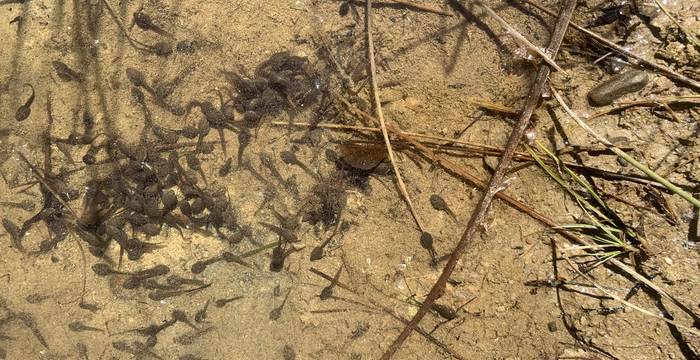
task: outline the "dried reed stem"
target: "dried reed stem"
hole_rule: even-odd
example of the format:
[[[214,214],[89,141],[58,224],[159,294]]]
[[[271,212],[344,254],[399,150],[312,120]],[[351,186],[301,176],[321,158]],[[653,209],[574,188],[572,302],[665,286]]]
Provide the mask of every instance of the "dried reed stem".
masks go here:
[[[366,25],[368,48],[368,57],[370,68],[370,79],[376,111],[383,137],[387,150],[389,159],[396,176],[399,187],[406,201],[412,215],[421,232],[425,231],[423,225],[416,211],[410,198],[395,159],[394,154],[388,134],[381,105],[381,102],[376,77],[376,68],[374,52],[374,47],[372,31],[372,0],[366,0]]]

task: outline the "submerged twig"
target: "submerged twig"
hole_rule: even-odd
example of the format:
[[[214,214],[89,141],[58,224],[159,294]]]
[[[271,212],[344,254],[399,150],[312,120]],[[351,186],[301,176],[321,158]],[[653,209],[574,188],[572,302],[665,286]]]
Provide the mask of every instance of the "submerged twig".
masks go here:
[[[387,131],[381,104],[378,86],[376,79],[376,66],[374,56],[374,47],[372,31],[372,0],[366,0],[366,25],[368,48],[368,58],[370,66],[370,80],[375,104],[375,108],[386,147],[387,148],[388,156],[395,174],[399,187],[407,203],[411,213],[421,232],[424,232],[424,227],[412,203],[395,160],[394,154]]]
[[[490,181],[468,223],[467,227],[455,249],[452,253],[440,276],[431,289],[420,308],[405,328],[383,355],[381,359],[388,359],[392,357],[415,327],[430,309],[435,302],[442,294],[448,280],[455,268],[457,263],[467,248],[489,210],[490,205],[496,194],[500,192],[504,177],[514,153],[529,123],[530,117],[538,105],[542,93],[545,89],[550,70],[549,66],[541,65],[536,78],[528,94],[527,101],[518,121],[514,127],[509,138],[503,155]],[[566,0],[560,12],[547,49],[548,53],[556,56],[576,4],[576,0]]]

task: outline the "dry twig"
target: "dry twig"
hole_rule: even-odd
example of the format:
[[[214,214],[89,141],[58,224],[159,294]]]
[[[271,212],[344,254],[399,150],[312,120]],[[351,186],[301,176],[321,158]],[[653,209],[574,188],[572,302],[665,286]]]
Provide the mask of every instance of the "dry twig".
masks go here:
[[[400,137],[403,145],[414,145],[414,142],[407,141],[406,138],[423,138],[431,141],[420,141],[425,147],[437,148],[443,151],[447,150],[452,151],[451,155],[458,155],[453,152],[461,152],[458,156],[465,152],[471,152],[483,155],[502,156],[504,149],[493,146],[437,136],[403,131],[396,132],[389,127],[389,131]],[[563,161],[560,162],[578,173],[610,180],[622,180],[651,186],[661,189],[666,189],[662,184],[640,175],[628,174],[608,171],[593,167],[581,165],[573,162]],[[335,124],[313,124],[305,122],[297,122],[291,123],[278,121],[270,123],[275,126],[290,126],[311,128],[311,127],[341,130],[374,132],[381,133],[381,128]],[[588,151],[601,151],[607,149],[604,147],[586,147],[561,150],[558,155]],[[532,156],[524,152],[516,152],[513,160],[528,162],[534,162]],[[362,116],[365,120],[372,121],[376,120],[371,115],[367,114]],[[631,150],[631,147],[619,147],[624,150]],[[547,163],[554,163],[550,160],[543,159]],[[682,187],[686,185],[673,184]],[[360,110],[354,109],[357,113]],[[417,149],[421,153],[426,153]],[[347,106],[351,106],[348,102]]]

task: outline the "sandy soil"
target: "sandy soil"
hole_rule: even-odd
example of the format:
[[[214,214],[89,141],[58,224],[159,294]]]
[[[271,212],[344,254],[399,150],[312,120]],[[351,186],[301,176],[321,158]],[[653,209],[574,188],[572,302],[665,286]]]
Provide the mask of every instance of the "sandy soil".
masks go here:
[[[68,236],[48,251],[38,251],[51,234],[42,220],[23,236],[21,252],[7,233],[0,237],[0,359],[112,359],[131,358],[198,359],[378,359],[404,326],[395,316],[410,319],[440,273],[444,260],[434,266],[391,174],[377,172],[352,184],[329,158],[328,149],[343,155],[350,140],[379,140],[339,131],[280,127],[272,121],[362,124],[331,100],[330,93],[343,94],[357,106],[368,109],[363,5],[332,1],[286,0],[280,1],[107,0],[133,40],[152,46],[165,40],[173,53],[158,55],[131,45],[102,1],[30,0],[23,4],[0,4],[0,171],[0,216],[19,226],[42,209],[42,186],[21,186],[36,179],[20,153],[43,172],[48,138],[53,178],[65,172],[65,184],[81,194],[67,203],[79,215],[84,214],[89,181],[99,179],[105,189],[118,186],[110,181],[123,175],[124,156],[114,149],[97,154],[106,164],[84,166],[82,159],[90,145],[68,145],[49,141],[83,133],[85,113],[93,115],[96,143],[110,139],[154,149],[162,143],[150,133],[149,123],[172,130],[198,126],[203,118],[201,105],[179,116],[164,108],[145,86],[145,109],[134,96],[127,68],[143,72],[148,87],[179,78],[166,103],[186,108],[196,100],[220,106],[217,91],[237,101],[232,129],[225,129],[227,154],[223,154],[215,122],[204,140],[214,142],[213,151],[196,154],[203,165],[198,184],[227,194],[229,212],[237,215],[237,230],[252,229],[241,241],[227,241],[211,229],[165,229],[146,240],[160,247],[136,260],[120,259],[120,246],[112,240],[101,258],[89,253],[89,244],[68,227]],[[421,327],[462,357],[472,359],[692,359],[700,350],[700,337],[630,308],[604,296],[568,267],[562,256],[552,257],[552,241],[561,249],[573,246],[533,219],[497,200],[482,230],[461,261],[439,303],[456,311],[451,321],[434,312],[421,321]],[[379,83],[386,119],[404,130],[502,147],[512,127],[509,119],[474,105],[475,98],[520,109],[536,69],[498,25],[476,9],[465,17],[441,1],[423,1],[454,16],[444,16],[386,4],[374,9]],[[697,314],[700,296],[696,212],[681,197],[630,182],[595,178],[595,185],[624,223],[643,236],[646,256],[639,268]],[[698,155],[698,109],[675,107],[676,122],[663,108],[634,108],[592,120],[591,126],[685,188],[696,189],[700,174]],[[437,258],[450,254],[481,194],[478,188],[408,150],[399,154],[400,169],[416,208],[434,239]],[[267,61],[283,51],[304,63],[296,77],[301,87],[262,112],[261,122],[250,125],[250,141],[238,166],[241,125],[249,100],[225,72],[259,79]],[[592,47],[581,35],[569,32],[557,61],[572,77],[553,74],[552,81],[579,115],[595,112],[586,99],[587,91],[611,76],[595,59],[606,52]],[[578,204],[535,164],[510,173],[507,193],[560,224],[570,224],[585,218]],[[679,39],[671,23],[661,15],[644,21],[633,15],[625,45],[652,59],[660,48],[666,52],[655,60],[697,77],[698,51]],[[200,281],[209,287],[156,301],[145,285],[126,290],[127,275],[98,276],[93,265],[110,263],[122,273],[166,265],[170,273],[154,278],[162,284],[170,274]],[[592,145],[592,140],[549,98],[537,110],[533,133],[548,148],[559,151],[570,145]],[[301,214],[292,231],[299,241],[284,246],[289,253],[280,272],[270,271],[271,248],[245,258],[246,266],[222,260],[193,275],[192,265],[223,253],[242,254],[279,241],[280,235],[265,224],[282,225],[275,212],[289,219]],[[554,20],[515,2],[486,1],[537,46],[545,46]],[[312,250],[333,235],[337,219],[313,224],[308,215],[318,208],[319,185],[336,190],[330,197],[347,200],[340,217],[346,225],[326,245],[321,260],[310,261]],[[667,300],[660,301],[644,286],[629,301],[656,314],[666,311],[681,325],[692,326],[691,317]],[[449,353],[414,332],[396,356],[400,359],[448,359]],[[637,173],[610,154],[582,152],[561,158],[617,173]],[[653,72],[647,87],[621,100],[694,94]],[[637,282],[602,265],[590,271],[598,284],[623,297]],[[487,180],[496,158],[462,152],[447,153],[477,176]],[[700,5],[690,0],[667,4],[689,29],[699,29]],[[597,6],[608,4],[598,0],[580,2],[573,19],[584,25],[600,15]],[[159,34],[129,25],[139,8],[166,32]],[[262,164],[260,154],[268,154],[284,180],[292,178],[299,196]],[[322,300],[320,294],[330,283],[309,268],[340,278],[331,298]],[[28,83],[36,93],[29,116],[18,123],[14,115],[31,93]],[[149,339],[147,326],[168,323],[181,310],[186,316]],[[434,209],[429,198],[438,193],[456,216]],[[291,150],[308,170],[282,162],[281,154]],[[57,60],[80,74],[80,82],[56,71]],[[609,38],[622,39],[614,24],[595,29]],[[57,222],[76,223],[68,208],[53,204],[62,211]],[[356,89],[348,89],[332,60],[336,60]],[[228,158],[233,158],[229,175],[218,175]],[[194,146],[180,148],[181,165]],[[24,211],[11,204],[24,201],[34,205]],[[564,286],[555,285],[555,267]],[[557,9],[557,1],[545,1],[548,8]],[[179,289],[196,289],[194,282]],[[311,93],[309,102],[298,99]]]

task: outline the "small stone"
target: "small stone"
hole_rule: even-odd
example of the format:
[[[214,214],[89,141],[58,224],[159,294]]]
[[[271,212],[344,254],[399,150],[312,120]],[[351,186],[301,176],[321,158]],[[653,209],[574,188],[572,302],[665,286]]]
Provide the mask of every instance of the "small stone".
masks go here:
[[[557,325],[555,321],[550,321],[547,326],[549,331],[552,332],[556,332],[558,330]]]
[[[645,87],[649,80],[649,78],[646,72],[639,70],[629,70],[625,72],[615,75],[608,80],[598,85],[589,92],[588,97],[591,103],[596,106],[602,106],[611,104],[615,100],[627,94],[639,91],[640,90]]]

